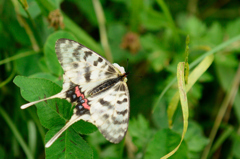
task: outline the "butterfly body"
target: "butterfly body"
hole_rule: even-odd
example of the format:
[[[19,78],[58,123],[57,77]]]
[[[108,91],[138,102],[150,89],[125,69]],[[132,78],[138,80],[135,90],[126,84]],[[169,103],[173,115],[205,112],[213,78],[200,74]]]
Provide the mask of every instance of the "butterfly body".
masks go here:
[[[128,127],[129,113],[129,94],[126,82],[128,73],[126,73],[123,67],[121,67],[117,64],[112,64],[100,55],[80,44],[74,41],[67,39],[60,39],[56,42],[55,49],[59,62],[64,70],[63,79],[63,88],[61,92],[48,98],[26,104],[21,107],[23,109],[42,101],[54,98],[63,98],[75,105],[74,111],[72,117],[68,122],[46,145],[46,147],[51,146],[54,141],[70,126],[74,123],[80,120],[84,120],[90,122],[98,127],[99,130],[108,141],[115,143],[119,143],[125,135]]]

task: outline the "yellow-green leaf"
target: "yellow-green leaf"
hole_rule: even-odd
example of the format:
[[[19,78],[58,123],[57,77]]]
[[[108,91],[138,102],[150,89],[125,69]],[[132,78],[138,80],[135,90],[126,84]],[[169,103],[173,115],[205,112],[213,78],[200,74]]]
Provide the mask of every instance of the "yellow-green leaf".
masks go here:
[[[181,144],[184,138],[185,134],[187,130],[188,124],[188,115],[189,117],[188,108],[188,103],[187,99],[185,83],[184,76],[184,62],[180,62],[178,65],[177,70],[177,74],[178,86],[180,98],[181,104],[183,115],[183,131],[180,143],[178,145],[176,148],[166,155],[161,158],[164,159],[165,159],[171,156],[177,151]]]
[[[188,78],[188,84],[186,86],[186,91],[187,93],[201,76],[209,67],[212,64],[214,57],[213,55],[210,55],[208,56],[202,60],[202,61],[191,73]],[[167,114],[168,112],[168,119],[169,125],[171,128],[172,124],[172,118],[174,114],[178,104],[179,100],[179,92],[177,91],[173,97],[168,107]]]

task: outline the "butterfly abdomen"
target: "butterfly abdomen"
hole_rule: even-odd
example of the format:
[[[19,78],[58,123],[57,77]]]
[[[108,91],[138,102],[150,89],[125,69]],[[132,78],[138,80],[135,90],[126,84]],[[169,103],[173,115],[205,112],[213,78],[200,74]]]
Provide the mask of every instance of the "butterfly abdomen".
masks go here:
[[[90,91],[89,92],[89,96],[93,96],[103,92],[106,91],[112,87],[121,80],[122,80],[123,76],[119,76],[119,77],[111,79],[110,79],[106,81],[94,88]]]

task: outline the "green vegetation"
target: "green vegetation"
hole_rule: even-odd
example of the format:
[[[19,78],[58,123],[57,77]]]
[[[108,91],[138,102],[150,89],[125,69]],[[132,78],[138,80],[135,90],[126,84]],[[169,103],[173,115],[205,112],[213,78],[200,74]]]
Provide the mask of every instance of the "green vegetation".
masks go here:
[[[222,158],[240,158],[240,94],[239,90],[240,76],[240,25],[239,10],[240,2],[236,0],[213,0],[207,1],[187,0],[169,1],[155,0],[34,0],[0,0],[0,65],[1,69],[0,80],[0,120],[1,124],[0,153],[0,158],[46,158],[50,159],[57,158],[99,158],[154,159],[171,156],[172,159],[186,158],[193,159]],[[51,96],[61,91],[63,72],[55,53],[55,41],[60,38],[66,38],[75,40],[105,57],[110,61],[119,64],[129,71],[128,82],[131,103],[128,133],[123,141],[118,144],[112,144],[103,137],[94,125],[83,121],[79,121],[70,127],[65,133],[65,142],[58,140],[49,148],[45,149],[44,145],[69,119],[72,113],[71,104],[61,99],[53,99],[38,104],[25,110],[21,110],[20,106],[28,102]]]

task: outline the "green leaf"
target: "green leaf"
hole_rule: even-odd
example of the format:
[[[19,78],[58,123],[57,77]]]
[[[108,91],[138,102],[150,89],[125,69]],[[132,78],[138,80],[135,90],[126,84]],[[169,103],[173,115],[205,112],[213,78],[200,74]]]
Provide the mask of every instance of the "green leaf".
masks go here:
[[[227,55],[221,54],[217,54],[215,59],[215,68],[218,78],[219,81],[222,88],[226,91],[228,90],[231,83],[229,83],[234,77],[236,68],[237,68],[239,61],[238,59],[237,59],[232,55],[231,54]]]
[[[227,28],[226,31],[228,34],[229,38],[235,37],[236,36],[240,34],[240,26],[239,28],[240,24],[240,18],[236,19],[236,20],[229,23],[228,24],[226,28]]]
[[[157,132],[149,143],[147,148],[146,153],[144,158],[149,159],[158,159],[161,157],[162,157],[174,149],[178,144],[181,139],[181,136],[173,131],[169,129],[164,129]],[[172,156],[171,155],[171,159],[177,159],[184,158],[188,158],[187,153],[188,153],[188,149],[186,144],[185,141],[183,141],[177,152]]]
[[[189,151],[189,156],[195,156],[199,157],[201,153],[207,144],[208,144],[209,140],[205,137],[202,129],[198,123],[193,121],[189,121],[188,129],[184,138],[185,142],[187,143]],[[181,125],[177,125],[173,128],[179,133],[183,132],[182,131],[182,127]]]
[[[203,36],[206,32],[206,25],[201,21],[197,18],[193,16],[189,18],[185,24],[186,25],[186,29],[190,36],[191,37],[199,37]]]
[[[160,72],[164,67],[168,60],[168,54],[167,54],[162,50],[157,50],[159,51],[155,51],[149,54],[151,55],[148,56],[148,60],[150,64],[154,70],[156,72]]]
[[[166,26],[167,26],[167,24],[165,16],[161,13],[156,11],[151,8],[147,8],[149,9],[145,9],[143,13],[142,11],[140,16],[142,25],[147,29],[152,30],[158,30]]]
[[[9,22],[7,26],[9,29],[11,34],[14,38],[15,40],[21,44],[26,45],[31,45],[31,43],[29,37],[23,27],[21,26],[20,25],[17,20],[13,19],[10,21]]]
[[[132,138],[133,143],[140,149],[145,147],[149,141],[152,135],[151,129],[150,129],[148,121],[141,115],[139,115],[137,119],[130,120],[129,125],[128,131],[130,134],[130,135]]]
[[[51,72],[52,73],[58,76],[62,75],[62,69],[60,63],[58,61],[55,51],[55,44],[57,40],[61,38],[65,38],[69,39],[74,40],[76,41],[75,37],[71,34],[69,32],[63,31],[59,31],[50,35],[47,40],[44,46],[44,50],[46,61],[46,63],[48,67]]]
[[[77,158],[92,159],[93,157],[93,152],[91,148],[82,138],[82,137],[77,134],[72,128],[68,128],[55,142],[51,147],[45,149],[46,153],[46,158],[49,159],[55,159],[62,158],[73,159]],[[62,127],[64,125],[56,127],[55,127],[47,132],[45,139],[45,142],[49,141]]]
[[[29,77],[34,78],[41,78],[49,80],[53,82],[54,82],[60,86],[62,86],[63,82],[63,80],[59,80],[59,78],[55,76],[51,75],[53,74],[47,73],[37,73],[32,75]]]
[[[79,121],[73,124],[73,127],[75,131],[81,134],[89,134],[93,132],[97,131],[97,127],[94,125],[90,123],[86,122],[82,120]]]
[[[35,0],[28,0],[27,3],[28,3],[28,7],[27,9],[32,18],[34,19],[41,14],[41,11],[38,5]],[[28,18],[28,16],[26,12],[23,7],[19,4],[19,13],[26,18]]]
[[[40,67],[35,63],[40,60],[40,55],[38,54],[34,54],[32,55],[19,58],[18,59],[14,61],[16,65],[17,72],[21,75],[28,76],[32,74],[37,72],[41,72],[41,71]],[[18,52],[15,56],[19,55],[19,57],[22,55],[26,54],[28,54],[26,53],[31,51],[22,50]]]
[[[21,76],[16,76],[13,82],[20,87],[21,91],[21,96],[28,101],[34,101],[45,98],[45,97],[49,97],[60,92],[61,91],[61,87],[54,83],[48,80],[44,79],[33,78],[29,78]],[[70,102],[69,104],[66,100],[60,99],[50,99],[52,100],[48,100],[45,102],[41,102],[37,104],[36,104],[38,111],[38,115],[41,123],[44,127],[49,128],[53,127],[54,125],[65,124],[65,120],[64,117],[66,118],[68,115],[70,108]]]
[[[221,26],[218,22],[214,22],[211,26],[209,30],[207,31],[206,38],[207,38],[206,41],[208,41],[215,45],[216,45],[220,44],[223,40],[224,36],[224,34],[223,30]]]
[[[200,77],[209,67],[212,64],[214,57],[215,56],[211,55],[202,60],[202,61],[191,73],[189,76],[189,82],[186,86],[186,91],[188,92]],[[179,100],[179,92],[176,92],[171,101],[169,104],[168,109],[168,114],[169,124],[171,127],[172,123],[172,119],[177,107]]]

